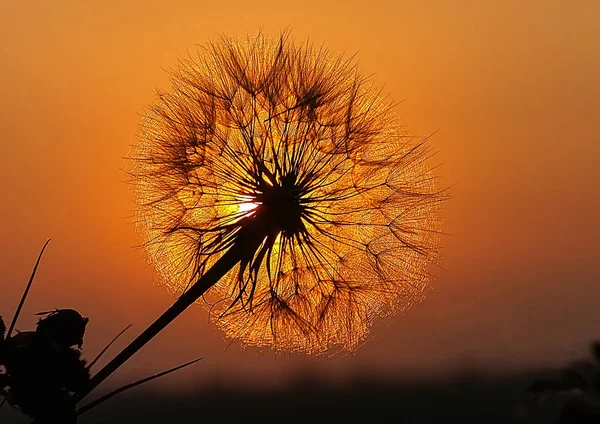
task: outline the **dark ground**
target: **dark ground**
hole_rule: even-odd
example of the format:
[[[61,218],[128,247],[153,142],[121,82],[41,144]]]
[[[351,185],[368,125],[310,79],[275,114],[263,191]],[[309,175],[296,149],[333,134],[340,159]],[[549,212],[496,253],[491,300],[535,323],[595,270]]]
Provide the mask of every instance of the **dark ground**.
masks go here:
[[[340,422],[344,420],[373,422],[422,423],[554,423],[561,403],[560,399],[551,397],[538,402],[525,390],[536,379],[557,375],[551,371],[500,377],[485,377],[481,375],[467,374],[437,382],[408,382],[380,383],[365,377],[358,377],[343,387],[327,387],[311,377],[292,381],[286,390],[272,391],[229,388],[215,385],[213,389],[203,389],[187,395],[161,395],[157,393],[160,382],[151,383],[146,389],[138,389],[111,400],[81,418],[81,424],[157,423],[183,424],[204,422],[214,419],[224,422],[248,421],[253,422]],[[29,422],[6,405],[0,413],[0,423],[15,424]]]

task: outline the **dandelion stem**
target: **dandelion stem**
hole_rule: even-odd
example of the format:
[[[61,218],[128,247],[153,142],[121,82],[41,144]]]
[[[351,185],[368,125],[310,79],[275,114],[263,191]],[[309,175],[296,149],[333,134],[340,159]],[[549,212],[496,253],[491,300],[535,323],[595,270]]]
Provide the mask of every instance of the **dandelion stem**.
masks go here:
[[[80,400],[86,396],[121,366],[168,325],[234,267],[237,263],[253,254],[264,238],[263,233],[257,230],[257,226],[249,225],[240,229],[237,238],[230,249],[187,291],[180,296],[168,309],[134,340],[96,374],[92,377],[86,390],[81,393]]]

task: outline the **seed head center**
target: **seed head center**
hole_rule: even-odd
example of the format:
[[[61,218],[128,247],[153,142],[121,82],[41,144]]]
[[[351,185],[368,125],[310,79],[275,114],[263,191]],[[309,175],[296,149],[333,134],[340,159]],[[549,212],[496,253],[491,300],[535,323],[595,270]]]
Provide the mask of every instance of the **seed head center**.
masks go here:
[[[280,181],[273,184],[261,184],[259,193],[256,196],[256,200],[259,205],[257,209],[257,215],[262,217],[270,228],[275,231],[282,232],[284,235],[291,236],[297,233],[303,228],[302,219],[306,211],[302,201],[301,188],[296,182],[296,177],[292,174],[282,177]]]

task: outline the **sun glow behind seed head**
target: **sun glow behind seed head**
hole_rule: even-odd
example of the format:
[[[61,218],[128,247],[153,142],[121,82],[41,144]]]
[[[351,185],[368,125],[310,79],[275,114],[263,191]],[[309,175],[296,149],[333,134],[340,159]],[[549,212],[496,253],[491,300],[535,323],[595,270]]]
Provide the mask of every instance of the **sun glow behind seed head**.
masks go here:
[[[246,197],[246,196],[239,199],[240,202],[242,202],[237,205],[237,211],[238,213],[246,215],[250,213],[256,209],[259,205],[259,203],[256,203],[252,201],[255,200],[251,197]]]
[[[331,56],[325,49],[306,44],[296,45],[285,35],[274,41],[260,35],[243,40],[224,38],[201,51],[196,59],[181,62],[172,76],[173,91],[162,93],[143,121],[132,172],[136,180],[137,222],[144,236],[147,253],[173,294],[181,294],[227,251],[247,223],[262,221],[263,242],[204,295],[213,320],[227,335],[249,345],[317,354],[336,347],[354,351],[368,334],[375,318],[406,310],[422,299],[432,278],[427,268],[438,260],[439,206],[445,198],[427,161],[431,155],[427,142],[410,138],[400,126],[389,102],[360,74],[354,61]]]

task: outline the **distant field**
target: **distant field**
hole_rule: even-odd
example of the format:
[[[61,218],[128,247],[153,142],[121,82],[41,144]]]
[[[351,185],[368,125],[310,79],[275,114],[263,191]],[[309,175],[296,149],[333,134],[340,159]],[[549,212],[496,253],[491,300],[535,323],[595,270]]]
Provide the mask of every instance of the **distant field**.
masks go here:
[[[553,423],[561,402],[548,399],[543,406],[538,403],[526,392],[527,386],[536,379],[550,373],[529,373],[516,376],[490,377],[466,375],[433,383],[400,381],[384,384],[364,378],[356,378],[353,383],[337,388],[327,387],[312,379],[299,379],[291,383],[288,389],[276,391],[256,391],[219,386],[183,396],[163,395],[156,391],[140,390],[118,397],[99,407],[81,419],[81,424],[159,423],[180,424],[202,423],[214,418],[220,422],[300,422],[340,422],[344,420],[362,420],[366,423],[378,422],[404,423]],[[9,424],[26,423],[24,417],[19,417],[9,408],[4,408],[0,417],[0,422]]]

